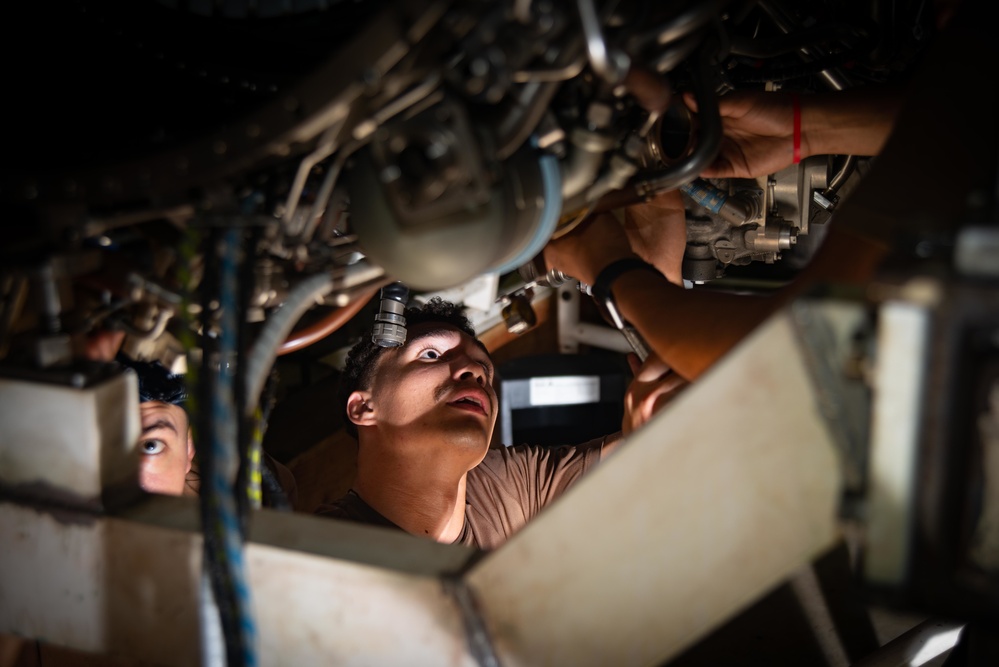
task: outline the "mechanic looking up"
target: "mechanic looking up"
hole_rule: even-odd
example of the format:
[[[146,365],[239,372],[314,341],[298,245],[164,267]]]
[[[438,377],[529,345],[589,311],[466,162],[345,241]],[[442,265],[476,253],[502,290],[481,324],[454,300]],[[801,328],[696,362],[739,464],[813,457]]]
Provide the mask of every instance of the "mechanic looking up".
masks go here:
[[[582,445],[547,450],[528,446],[489,449],[497,410],[490,358],[455,306],[432,302],[424,311],[406,310],[413,329],[404,347],[385,350],[365,339],[351,351],[344,377],[344,403],[351,430],[359,439],[357,478],[350,494],[317,510],[324,515],[400,528],[413,534],[486,548],[496,547],[618,445],[618,435]],[[678,286],[686,216],[679,193],[672,192],[626,211],[623,226],[612,215],[602,215],[545,248],[546,263],[593,286],[606,281],[608,267],[620,266],[609,283],[623,316],[647,339],[653,351],[629,387],[622,430],[626,434],[642,425],[689,381],[697,377],[777,307],[810,283],[828,277],[841,281],[864,279],[884,254],[884,245],[832,234],[802,281],[776,298],[761,299],[684,290]],[[794,103],[789,96],[760,94],[725,97],[721,102],[725,138],[720,156],[706,175],[767,173],[793,163]],[[799,152],[876,153],[890,132],[897,104],[891,96],[883,99],[846,94],[810,99],[803,109]],[[849,263],[843,263],[841,242],[849,248]],[[719,308],[714,297],[724,298],[726,305]]]
[[[349,494],[316,510],[320,515],[391,527],[446,543],[455,542],[486,549],[496,548],[617,446],[621,438],[617,434],[576,446],[549,448],[524,445],[489,449],[498,412],[492,361],[458,306],[435,299],[423,308],[406,308],[407,340],[402,347],[384,348],[365,338],[351,350],[341,382],[340,399],[348,419],[348,431],[359,439],[357,474]]]
[[[139,447],[142,458],[139,469],[139,484],[147,492],[168,495],[180,495],[196,492],[185,482],[191,469],[195,451],[191,430],[187,414],[183,406],[188,396],[183,377],[171,373],[159,362],[134,361],[120,354],[117,358],[119,363],[135,372],[138,378],[142,435],[139,442]]]

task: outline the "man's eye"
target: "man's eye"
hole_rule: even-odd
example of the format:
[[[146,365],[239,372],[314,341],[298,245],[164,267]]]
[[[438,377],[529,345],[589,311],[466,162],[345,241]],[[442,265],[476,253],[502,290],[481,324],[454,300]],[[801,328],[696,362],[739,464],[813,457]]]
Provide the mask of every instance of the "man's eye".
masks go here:
[[[158,454],[165,450],[166,446],[164,442],[160,440],[146,440],[141,443],[141,447],[144,454],[149,455],[153,455]]]
[[[428,349],[420,352],[419,358],[428,359],[432,360],[437,359],[441,356],[439,352],[433,349]]]

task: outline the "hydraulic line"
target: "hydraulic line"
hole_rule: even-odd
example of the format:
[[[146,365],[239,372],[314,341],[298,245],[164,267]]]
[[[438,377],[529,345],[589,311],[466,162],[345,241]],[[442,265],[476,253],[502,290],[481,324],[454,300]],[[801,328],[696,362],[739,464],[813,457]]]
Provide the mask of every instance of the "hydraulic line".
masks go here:
[[[720,148],[722,133],[718,102],[713,86],[712,67],[710,61],[710,51],[703,48],[696,61],[693,82],[693,90],[698,106],[698,117],[700,122],[697,145],[690,155],[677,163],[639,182],[633,187],[638,198],[648,198],[659,192],[676,188],[692,180],[713,161]]]
[[[303,280],[290,291],[281,307],[268,318],[247,358],[246,373],[247,390],[245,403],[242,407],[244,414],[251,415],[257,404],[267,376],[278,354],[278,350],[302,315],[318,301],[340,284],[346,283],[346,296],[352,300],[358,296],[358,292],[380,287],[389,281],[379,269],[363,261],[349,267],[340,278],[328,273],[311,276]]]
[[[242,407],[245,414],[252,414],[255,409],[265,381],[281,344],[287,337],[293,327],[305,312],[333,289],[333,279],[330,274],[325,273],[307,277],[290,290],[283,304],[268,318],[255,343],[247,359],[247,390],[246,403]]]
[[[236,363],[237,339],[240,318],[237,261],[242,244],[242,229],[231,228],[224,231],[211,230],[207,246],[205,280],[202,285],[204,345],[202,359],[199,459],[202,478],[200,501],[204,533],[204,561],[210,584],[211,596],[203,596],[205,605],[217,604],[225,646],[225,663],[231,667],[238,665],[256,666],[256,635],[243,557],[243,539],[237,506],[235,482],[239,466],[237,425],[239,420],[231,365]],[[206,608],[201,611],[206,641],[203,654],[206,660],[217,658],[220,651],[211,647],[212,609]],[[218,294],[218,335],[213,346],[209,334],[213,329],[211,301],[214,293]]]
[[[377,288],[372,288],[361,293],[347,305],[332,312],[322,319],[298,331],[293,332],[279,347],[277,355],[282,356],[305,348],[325,338],[336,331],[357,314],[371,299],[378,292]]]

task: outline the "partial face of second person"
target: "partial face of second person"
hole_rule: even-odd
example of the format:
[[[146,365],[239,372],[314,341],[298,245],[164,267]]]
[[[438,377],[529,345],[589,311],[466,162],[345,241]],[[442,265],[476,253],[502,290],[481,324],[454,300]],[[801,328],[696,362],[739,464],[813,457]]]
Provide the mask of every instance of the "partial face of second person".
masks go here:
[[[147,492],[168,495],[181,495],[185,489],[186,476],[191,468],[194,451],[186,412],[180,406],[158,401],[149,401],[140,404],[142,432],[139,442],[139,448],[141,455],[139,485]]]
[[[405,346],[384,351],[377,361],[371,385],[368,389],[354,392],[348,401],[348,415],[359,427],[377,426],[383,437],[399,454],[456,457],[475,466],[488,450],[497,415],[497,400],[493,382],[493,365],[488,354],[478,341],[449,324],[426,322],[410,327]]]

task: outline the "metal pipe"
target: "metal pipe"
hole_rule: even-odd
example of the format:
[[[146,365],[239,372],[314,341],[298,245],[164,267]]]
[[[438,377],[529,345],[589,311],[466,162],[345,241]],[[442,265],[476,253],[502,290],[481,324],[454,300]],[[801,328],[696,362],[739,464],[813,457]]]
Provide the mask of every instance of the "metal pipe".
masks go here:
[[[584,322],[579,322],[566,332],[565,336],[571,338],[577,343],[581,343],[626,354],[634,351],[632,347],[621,331],[608,326],[601,325]]]
[[[591,67],[600,79],[613,86],[619,84],[625,76],[630,66],[630,59],[623,52],[610,50],[607,46],[601,31],[600,20],[593,0],[577,0],[577,7],[586,43],[586,47]]]
[[[562,169],[561,190],[563,199],[567,200],[581,193],[593,182],[597,175],[606,153],[614,147],[615,141],[613,137],[579,127],[574,129],[570,136],[570,141],[572,149]]]
[[[511,81],[515,83],[546,82],[561,82],[566,81],[580,74],[585,67],[586,63],[586,58],[580,55],[570,64],[562,67],[530,70],[522,70],[516,71],[511,74]]]
[[[546,112],[558,88],[558,82],[542,82],[538,81],[524,85],[520,92],[518,102],[500,122],[497,132],[497,158],[501,160],[507,159],[523,145]]]
[[[306,243],[310,241],[324,214],[332,193],[347,160],[364,143],[360,141],[353,141],[345,146],[336,157],[318,191],[315,201],[306,214],[306,220],[301,233],[301,240]]]
[[[336,288],[358,288],[367,290],[373,286],[382,287],[384,271],[366,262],[360,262],[347,268],[339,278],[324,273],[307,278],[290,290],[283,305],[267,320],[248,356],[246,367],[246,404],[241,406],[246,415],[251,415],[258,401],[265,381],[281,344],[288,336],[295,323],[315,302]]]
[[[723,2],[715,1],[696,5],[684,12],[668,20],[648,33],[644,36],[631,41],[629,49],[633,52],[644,48],[652,44],[664,45],[688,36],[712,20],[718,8]]]
[[[545,114],[558,89],[560,81],[534,81],[523,85],[518,94],[516,103],[497,124],[496,137],[496,155],[498,159],[504,160],[510,157],[526,142]],[[582,42],[579,37],[570,41],[555,57],[552,67],[557,69],[569,66],[575,61],[582,47]]]
[[[362,292],[347,305],[335,310],[319,321],[298,331],[293,332],[278,348],[277,355],[282,356],[305,348],[327,337],[339,329],[359,312],[371,299],[378,292],[378,288],[372,288],[369,290]]]
[[[688,36],[670,45],[669,48],[659,54],[653,62],[652,65],[657,72],[664,73],[673,70],[691,55],[698,48],[701,43],[702,34],[696,33]]]
[[[858,160],[856,156],[847,156],[842,166],[831,179],[827,187],[822,193],[826,198],[830,198],[837,193],[839,189],[853,173],[856,167]]]
[[[773,0],[760,0],[759,5],[768,15],[780,31],[787,34],[798,31],[798,26],[792,15],[786,11],[780,3]],[[837,91],[841,91],[851,86],[851,81],[847,76],[837,69],[826,69],[818,73],[830,88]],[[821,47],[812,46],[799,48],[799,51],[806,63],[829,55]]]
[[[741,37],[732,37],[731,44],[731,54],[761,59],[772,58],[809,48],[820,42],[848,38],[862,38],[866,36],[865,32],[860,28],[844,23],[835,23],[826,25],[798,30],[792,33],[785,33],[779,37],[768,39],[764,39]]]

